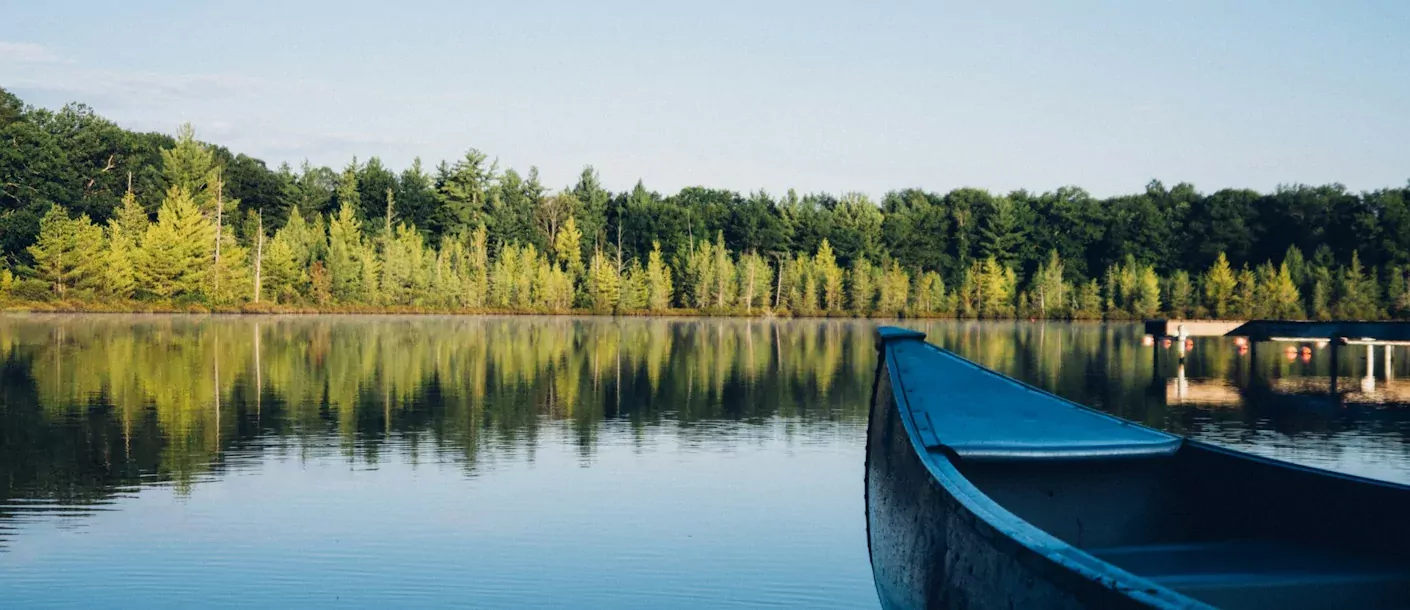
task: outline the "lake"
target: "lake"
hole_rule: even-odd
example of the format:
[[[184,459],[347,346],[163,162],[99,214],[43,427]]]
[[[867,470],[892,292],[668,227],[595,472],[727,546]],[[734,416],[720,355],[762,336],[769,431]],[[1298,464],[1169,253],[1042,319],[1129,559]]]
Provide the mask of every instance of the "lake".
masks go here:
[[[862,486],[866,413],[875,360],[871,321],[813,320],[504,317],[43,315],[0,315],[0,600],[23,607],[420,606],[639,608],[758,607],[860,608],[877,606],[867,557]],[[1365,348],[1344,348],[1335,364],[1327,348],[1262,344],[1250,354],[1224,339],[1198,339],[1182,365],[1170,349],[1143,345],[1139,324],[905,321],[941,346],[1043,388],[1145,424],[1271,457],[1404,483],[1410,476],[1410,354],[1378,350],[1368,379]]]

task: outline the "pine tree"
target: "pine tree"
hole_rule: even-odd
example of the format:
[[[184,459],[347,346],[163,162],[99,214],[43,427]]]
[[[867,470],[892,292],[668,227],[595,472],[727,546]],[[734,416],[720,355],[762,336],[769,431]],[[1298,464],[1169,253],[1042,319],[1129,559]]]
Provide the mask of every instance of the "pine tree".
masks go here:
[[[1136,290],[1134,301],[1134,312],[1138,317],[1147,318],[1153,318],[1158,314],[1160,305],[1159,279],[1152,266],[1140,266],[1137,277]]]
[[[277,303],[287,303],[296,302],[306,292],[308,280],[306,272],[297,266],[294,251],[286,234],[282,229],[269,241],[264,253],[262,268],[263,291],[269,299]]]
[[[1013,314],[1013,301],[1016,284],[1016,275],[1012,269],[1003,266],[993,257],[988,257],[981,261],[975,261],[980,269],[978,276],[979,292],[980,296],[976,299],[980,317],[1005,317]]]
[[[932,270],[918,276],[915,300],[917,311],[922,314],[936,314],[945,312],[947,308],[947,302],[944,282],[940,275]]]
[[[1251,319],[1257,317],[1257,283],[1255,274],[1245,264],[1238,274],[1236,280],[1236,286],[1231,303],[1231,313],[1235,316],[1242,319]]]
[[[136,274],[143,291],[150,293],[159,299],[192,298],[200,295],[210,270],[214,244],[214,229],[210,222],[201,214],[191,196],[180,186],[174,186],[169,189],[158,213],[157,222],[148,227],[141,240],[136,261]]]
[[[813,260],[813,266],[822,284],[823,308],[829,312],[839,312],[844,310],[844,272],[837,264],[833,249],[825,237],[819,245]],[[817,307],[814,301],[809,311]]]
[[[739,304],[747,313],[751,313],[756,309],[767,309],[770,302],[770,291],[773,284],[773,271],[764,258],[756,253],[752,252],[740,257],[738,270]]]
[[[1319,265],[1313,269],[1311,276],[1313,285],[1310,306],[1312,315],[1315,319],[1323,321],[1332,319],[1332,289],[1333,281],[1331,272],[1328,268]]]
[[[103,279],[102,232],[100,228],[93,225],[85,214],[74,220],[59,205],[52,205],[40,222],[40,230],[36,243],[26,249],[34,260],[33,276],[49,284],[55,295],[63,299],[73,288],[92,288]]]
[[[594,311],[600,313],[612,312],[617,308],[620,298],[621,278],[617,276],[616,269],[599,247],[595,249],[589,263],[588,271],[587,300],[588,306]]]
[[[648,277],[648,272],[644,270],[638,261],[634,259],[625,270],[620,297],[620,310],[625,311],[636,311],[648,308],[655,309],[649,303],[652,296],[651,283]]]
[[[1373,273],[1368,275],[1360,262],[1359,253],[1353,249],[1351,265],[1342,269],[1339,291],[1339,298],[1335,310],[1338,318],[1352,320],[1370,320],[1378,318],[1379,289]]]
[[[867,315],[873,310],[876,294],[875,270],[871,263],[864,258],[858,258],[853,264],[851,272],[851,307],[854,312],[860,315]]]
[[[161,150],[163,176],[168,186],[182,189],[202,213],[211,212],[215,201],[213,187],[219,179],[219,167],[213,150],[195,139],[193,127],[188,123],[182,125],[178,131],[175,147]]]
[[[488,254],[488,233],[486,227],[481,223],[470,236],[469,253],[468,279],[466,287],[466,307],[481,308],[487,303],[490,290],[489,275],[490,266]]]
[[[1284,261],[1273,275],[1267,279],[1260,292],[1266,295],[1268,305],[1265,312],[1268,317],[1274,319],[1295,320],[1304,318],[1301,295],[1293,278],[1288,263]]]
[[[1034,275],[1029,292],[1030,298],[1040,317],[1047,318],[1056,318],[1066,315],[1069,288],[1063,277],[1064,265],[1056,249],[1052,249],[1046,262],[1040,264]]]
[[[668,309],[672,298],[673,289],[671,271],[669,267],[665,264],[659,242],[653,241],[653,248],[648,257],[648,263],[644,273],[644,282],[634,282],[630,290],[641,290],[634,284],[643,284],[644,292],[642,301],[646,307],[653,311],[660,312]]]
[[[1189,273],[1183,270],[1178,270],[1170,277],[1168,293],[1169,310],[1172,317],[1179,318],[1188,318],[1191,314],[1191,308],[1194,292]]]
[[[219,243],[212,238],[212,244],[219,244],[221,253],[219,264],[211,268],[209,284],[205,287],[209,301],[216,304],[230,304],[244,301],[250,294],[249,287],[252,281],[248,250],[237,242],[232,231],[222,231]]]
[[[1229,314],[1229,310],[1237,285],[1237,279],[1231,269],[1225,255],[1221,252],[1206,275],[1203,283],[1206,303],[1215,318],[1224,318]]]
[[[1081,285],[1077,292],[1073,313],[1073,317],[1077,319],[1100,319],[1102,315],[1102,303],[1100,287],[1096,279],[1092,279]]]
[[[893,259],[883,275],[880,283],[877,304],[878,313],[890,316],[899,315],[906,310],[909,300],[910,277],[900,266],[897,262]]]
[[[585,272],[582,260],[582,234],[574,217],[568,216],[558,229],[554,237],[554,248],[555,260],[574,278],[581,278]]]
[[[328,223],[328,238],[327,269],[330,277],[332,296],[338,303],[351,303],[363,298],[363,263],[362,226],[355,209],[351,203],[344,201],[340,207],[338,215]]]
[[[710,289],[711,295],[710,300],[714,307],[723,310],[735,301],[736,286],[736,269],[731,256],[725,245],[722,231],[720,231],[717,238],[717,242],[712,249],[713,284]]]
[[[1404,266],[1388,266],[1387,273],[1386,310],[1392,318],[1402,318],[1410,314],[1410,283],[1406,279],[1407,273],[1410,273],[1410,267]]]

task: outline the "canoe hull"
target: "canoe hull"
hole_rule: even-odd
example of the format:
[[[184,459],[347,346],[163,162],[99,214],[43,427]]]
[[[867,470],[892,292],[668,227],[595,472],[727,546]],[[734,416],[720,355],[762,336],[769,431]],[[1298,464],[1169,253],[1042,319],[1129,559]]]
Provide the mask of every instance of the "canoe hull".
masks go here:
[[[870,410],[865,475],[868,539],[875,582],[882,605],[889,610],[906,610],[918,608],[997,609],[1022,608],[1142,608],[1163,605],[1139,602],[1126,592],[1070,569],[1000,531],[964,497],[973,490],[945,456],[929,452],[915,440],[912,425],[898,407],[892,391],[892,376],[884,356],[879,362]]]

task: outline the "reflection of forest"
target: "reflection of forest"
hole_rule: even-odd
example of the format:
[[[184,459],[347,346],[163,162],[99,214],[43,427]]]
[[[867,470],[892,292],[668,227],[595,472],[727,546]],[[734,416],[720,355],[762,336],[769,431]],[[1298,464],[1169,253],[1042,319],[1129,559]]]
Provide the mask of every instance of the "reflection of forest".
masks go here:
[[[709,420],[752,422],[785,417],[785,435],[827,432],[834,423],[863,426],[874,359],[869,327],[852,322],[715,319],[693,320],[532,317],[311,317],[53,316],[0,316],[0,359],[4,372],[0,402],[0,513],[27,501],[82,505],[100,502],[123,487],[166,481],[182,487],[240,463],[233,457],[289,445],[304,453],[342,452],[348,459],[375,462],[390,445],[432,442],[440,454],[473,468],[500,452],[521,451],[544,426],[561,426],[575,438],[584,457],[591,457],[601,422],[618,418],[645,435],[651,427],[669,426],[681,436],[719,434],[717,427],[694,425]]]
[[[730,440],[744,429],[799,438],[862,439],[875,358],[870,321],[814,320],[518,317],[0,315],[0,541],[10,512],[26,510],[83,512],[142,485],[170,484],[185,492],[193,483],[273,454],[375,463],[420,447],[473,473],[501,461],[528,459],[545,432],[572,440],[585,461],[593,458],[610,424],[612,438],[645,444],[664,432],[686,440]],[[1078,402],[1175,433],[1211,434],[1210,414],[1223,429],[1251,430],[1267,420],[1287,431],[1330,429],[1323,409],[1310,421],[1288,421],[1296,406],[1325,401],[1331,363],[1325,349],[1292,361],[1269,349],[1246,355],[1226,340],[1199,340],[1184,362],[1190,375],[1180,402],[1178,361],[1141,344],[1142,328],[1133,324],[936,321],[903,321],[929,334],[929,340],[975,361]],[[1399,357],[1391,384],[1380,374],[1370,401],[1410,403],[1410,358]],[[1364,369],[1350,352],[1339,362],[1340,394],[1357,401]],[[1200,404],[1235,406],[1204,411]]]

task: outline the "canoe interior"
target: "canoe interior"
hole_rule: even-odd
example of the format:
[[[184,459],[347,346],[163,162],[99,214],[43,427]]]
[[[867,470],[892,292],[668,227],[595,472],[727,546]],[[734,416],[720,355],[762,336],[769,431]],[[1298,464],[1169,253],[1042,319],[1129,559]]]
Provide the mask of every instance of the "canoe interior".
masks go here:
[[[1410,545],[1403,522],[1410,510],[1405,489],[1275,463],[1191,443],[1171,457],[1140,460],[1011,462],[953,462],[956,468],[986,495],[1021,519],[1096,558],[1211,605],[1228,608],[1410,608]]]
[[[934,441],[964,436],[918,426],[916,408],[931,414],[944,407],[944,399],[910,402],[918,389],[904,377],[926,369],[926,383],[943,382],[945,359],[923,354],[897,364],[883,337],[868,434],[867,473],[868,538],[879,594],[887,608],[953,607],[1197,607],[1203,604],[1231,608],[1410,608],[1410,488],[1286,464],[1186,440],[1174,452],[1134,452],[1094,458],[1090,452],[1074,452],[1072,460],[1046,450],[1040,458],[991,459],[992,453],[965,455]],[[1023,387],[1026,399],[1036,390]]]

